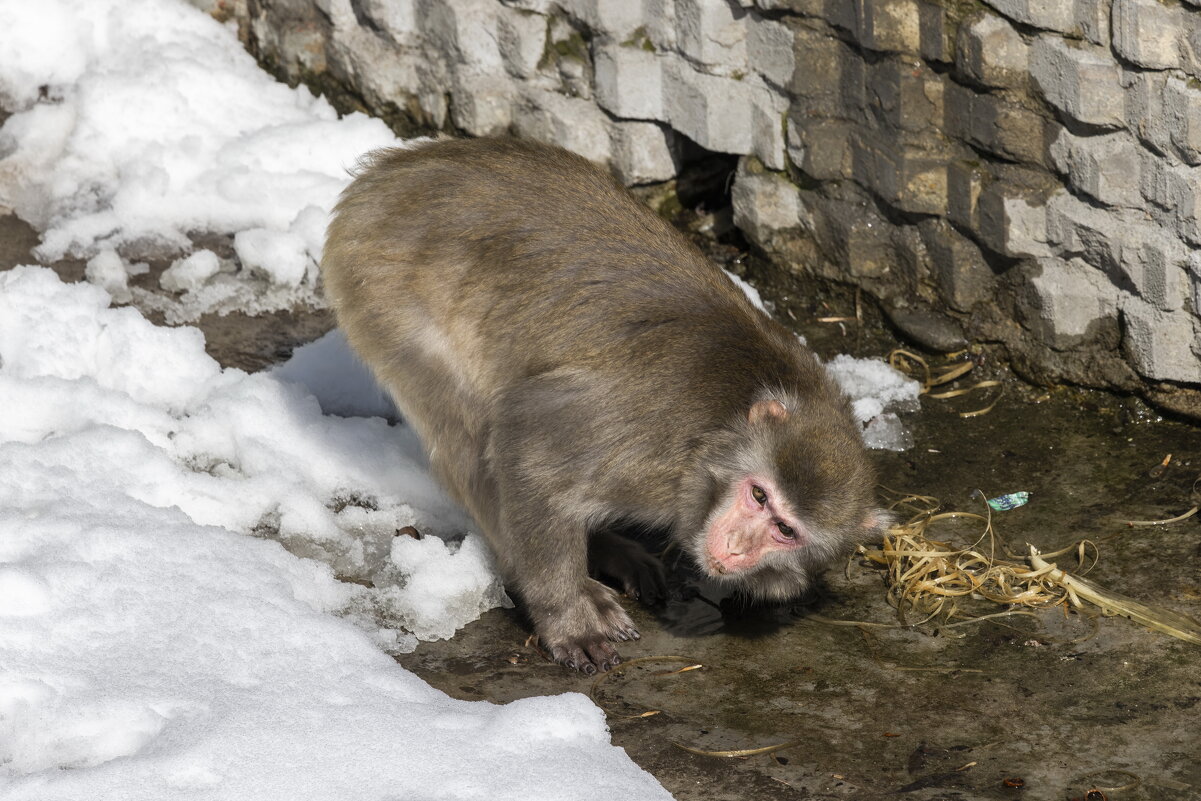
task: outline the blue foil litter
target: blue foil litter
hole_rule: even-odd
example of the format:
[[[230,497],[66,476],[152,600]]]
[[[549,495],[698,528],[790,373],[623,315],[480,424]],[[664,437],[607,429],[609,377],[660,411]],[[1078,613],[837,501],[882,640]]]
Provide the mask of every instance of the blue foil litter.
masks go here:
[[[986,501],[989,507],[995,511],[1008,511],[1022,506],[1028,503],[1030,495],[1026,490],[1007,494],[990,499]]]

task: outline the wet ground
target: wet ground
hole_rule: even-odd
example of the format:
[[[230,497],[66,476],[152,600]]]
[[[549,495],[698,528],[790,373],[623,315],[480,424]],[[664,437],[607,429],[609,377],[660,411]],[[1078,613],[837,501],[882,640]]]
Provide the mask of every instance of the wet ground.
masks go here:
[[[598,683],[543,661],[527,642],[528,630],[514,611],[494,610],[447,642],[425,643],[399,662],[458,699],[498,701],[571,691],[591,692],[609,712],[613,739],[679,799],[914,799],[1084,799],[1198,801],[1201,797],[1201,649],[1116,617],[1094,621],[1059,609],[941,631],[843,626],[831,621],[897,622],[879,571],[855,560],[844,573],[832,570],[821,593],[801,607],[747,611],[710,596],[706,590],[653,611],[628,603],[644,639],[622,649],[625,658],[679,656],[636,664]],[[1170,526],[1128,528],[1124,521],[1169,518],[1190,508],[1193,482],[1201,473],[1201,428],[1160,419],[1137,401],[1061,388],[1031,388],[998,372],[1006,391],[991,413],[965,418],[957,413],[986,406],[991,394],[924,403],[908,420],[917,446],[901,454],[877,453],[882,483],[894,489],[935,496],[949,509],[979,511],[973,489],[991,496],[1023,489],[1033,494],[1028,506],[995,516],[998,531],[1016,550],[1029,541],[1047,552],[1085,537],[1100,542],[1100,559],[1089,577],[1109,589],[1201,619],[1201,515]],[[237,315],[202,319],[211,353],[223,363],[251,370],[285,357],[293,346],[320,336],[331,324],[328,314],[300,312],[253,318]],[[853,300],[833,296],[790,306],[815,350],[880,356],[891,347],[888,333],[867,314],[863,324],[808,322],[819,316],[854,316]],[[23,223],[0,214],[0,269],[27,262],[36,237]],[[700,756],[683,748],[713,751],[757,748],[792,743],[775,753],[741,757]],[[970,542],[977,530],[966,526],[932,532]],[[64,277],[81,277],[82,264],[57,264]],[[687,591],[693,584],[682,568],[674,578]],[[668,673],[689,664],[704,664],[698,671]],[[990,371],[985,361],[968,383]]]

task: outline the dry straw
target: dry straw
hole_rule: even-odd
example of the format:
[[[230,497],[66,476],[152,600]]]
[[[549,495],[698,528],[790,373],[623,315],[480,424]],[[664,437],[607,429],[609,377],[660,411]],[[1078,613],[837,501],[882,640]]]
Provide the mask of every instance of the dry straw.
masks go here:
[[[887,600],[896,608],[901,625],[912,626],[933,623],[944,628],[998,616],[968,614],[965,604],[982,600],[1009,607],[1005,614],[1024,608],[1068,607],[1085,611],[1091,605],[1107,616],[1120,615],[1182,640],[1201,645],[1201,625],[1189,618],[1104,589],[1076,573],[1069,573],[1050,560],[1072,553],[1082,573],[1097,560],[1097,546],[1087,538],[1059,551],[1044,554],[1032,544],[1025,555],[1010,553],[996,534],[990,509],[983,514],[941,511],[936,499],[926,496],[893,494],[898,496],[892,507],[895,511],[911,513],[909,520],[888,529],[879,548],[860,547],[859,554],[886,570]],[[972,545],[964,548],[928,535],[932,526],[952,520],[973,520],[983,523],[983,531]]]

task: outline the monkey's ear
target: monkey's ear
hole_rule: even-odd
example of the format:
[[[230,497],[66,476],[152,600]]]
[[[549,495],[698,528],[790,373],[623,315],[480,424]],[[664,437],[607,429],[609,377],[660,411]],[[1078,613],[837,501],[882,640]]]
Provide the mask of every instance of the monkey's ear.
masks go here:
[[[748,413],[748,419],[750,423],[754,424],[769,418],[779,420],[785,420],[788,416],[788,411],[784,404],[778,400],[774,399],[765,399],[753,403]]]

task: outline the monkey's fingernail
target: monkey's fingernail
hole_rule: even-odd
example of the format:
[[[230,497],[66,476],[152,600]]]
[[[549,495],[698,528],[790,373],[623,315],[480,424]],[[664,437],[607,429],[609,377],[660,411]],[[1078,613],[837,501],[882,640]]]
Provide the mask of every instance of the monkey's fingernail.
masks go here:
[[[590,662],[584,664],[581,669],[586,675],[591,676],[595,674],[597,670],[596,666]]]

